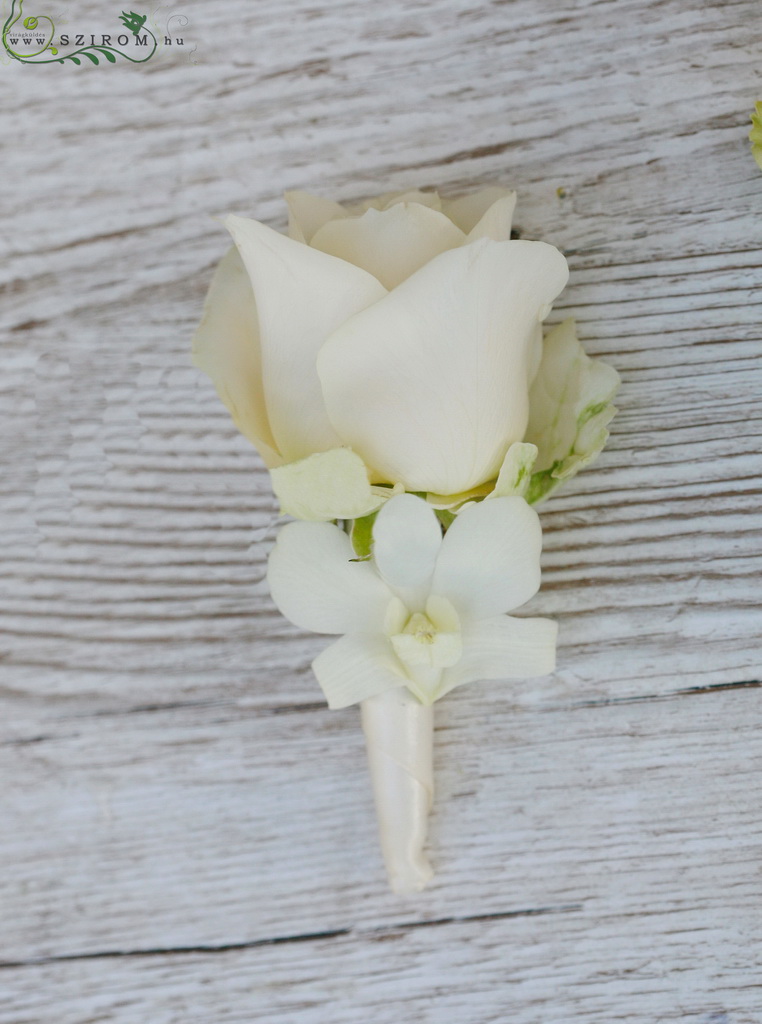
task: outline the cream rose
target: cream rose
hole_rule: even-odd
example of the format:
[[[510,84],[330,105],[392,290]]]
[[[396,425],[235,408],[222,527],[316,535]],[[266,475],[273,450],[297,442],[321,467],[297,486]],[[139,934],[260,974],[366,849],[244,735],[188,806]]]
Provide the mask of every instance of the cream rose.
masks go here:
[[[210,375],[240,430],[256,447],[269,468],[283,511],[302,519],[354,519],[367,515],[400,490],[426,494],[436,506],[457,506],[470,496],[524,494],[535,501],[600,451],[618,378],[608,366],[594,374],[569,322],[543,340],[541,323],[568,279],[566,260],[556,248],[543,242],[509,240],[516,193],[492,187],[458,199],[442,199],[434,192],[397,193],[349,207],[300,192],[288,192],[289,238],[253,220],[232,216],[225,221],[235,243],[215,272],[194,344],[194,361]]]

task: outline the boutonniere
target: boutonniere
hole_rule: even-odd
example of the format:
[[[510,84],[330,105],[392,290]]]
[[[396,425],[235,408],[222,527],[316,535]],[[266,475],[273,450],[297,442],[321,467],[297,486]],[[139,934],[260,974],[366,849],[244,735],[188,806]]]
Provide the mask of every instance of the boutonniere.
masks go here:
[[[194,361],[209,374],[242,433],[254,444],[269,469],[282,512],[298,520],[283,527],[270,557],[268,577],[274,602],[292,622],[313,632],[340,635],[312,663],[330,707],[361,706],[384,854],[391,885],[398,893],[422,888],[432,875],[423,851],[432,796],[432,704],[456,687],[480,679],[521,679],[551,673],[555,664],[556,623],[512,615],[539,589],[541,532],[535,505],[595,458],[605,444],[619,378],[614,368],[586,356],[570,320],[543,334],[542,324],[568,279],[564,255],[545,242],[510,240],[515,193],[492,187],[454,200],[418,191],[386,195],[356,206],[344,206],[300,192],[288,193],[289,236],[237,215],[225,221],[234,243],[214,275],[194,343]]]

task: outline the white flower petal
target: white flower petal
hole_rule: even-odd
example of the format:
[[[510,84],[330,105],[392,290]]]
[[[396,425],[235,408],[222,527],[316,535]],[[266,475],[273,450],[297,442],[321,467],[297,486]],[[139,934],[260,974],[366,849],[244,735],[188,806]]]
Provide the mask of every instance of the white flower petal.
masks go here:
[[[485,212],[476,224],[469,232],[467,237],[469,242],[482,237],[487,237],[499,241],[510,239],[513,214],[516,205],[517,197],[514,191],[495,201]]]
[[[271,476],[274,493],[279,500],[282,514],[305,520],[326,521],[337,519],[359,519],[383,505],[384,498],[373,492],[365,465],[357,454],[346,448],[337,448],[315,454],[273,470]]]
[[[292,522],[282,528],[269,558],[267,578],[273,600],[285,617],[301,628],[320,633],[383,632],[388,607],[393,596],[370,563],[356,560],[348,536],[337,527],[328,523]]]
[[[603,448],[608,437],[607,425],[616,412],[612,402],[620,382],[618,372],[606,363],[588,357],[577,338],[574,321],[570,319],[552,329],[544,339],[542,360],[530,391],[530,413],[525,440],[538,446],[538,454],[527,499],[535,502],[547,497],[560,483],[594,460]]]
[[[360,702],[383,692],[406,684],[406,678],[402,673],[389,640],[380,634],[351,634],[342,637],[327,648],[311,664],[331,709],[338,709]]]
[[[225,221],[238,247],[252,283],[258,313],[263,381],[270,426],[279,450],[287,462],[295,461],[315,452],[341,446],[342,442],[328,420],[315,367],[316,354],[328,334],[349,317],[385,295],[385,291],[375,278],[356,267],[290,239],[255,221],[233,216]]]
[[[443,632],[455,633],[461,631],[461,621],[455,609],[450,601],[441,595],[431,594],[428,598],[425,606],[426,614],[436,628]]]
[[[422,705],[429,706],[437,699],[444,669],[440,667],[436,667],[429,665],[404,664],[403,667],[407,677],[406,684],[408,689]]]
[[[530,386],[536,377],[540,367],[543,355],[543,327],[541,322],[538,322],[535,328],[534,338],[531,342],[529,378]]]
[[[346,208],[350,215],[357,216],[369,209],[385,210],[398,203],[405,202],[414,202],[432,209],[442,211],[442,204],[438,194],[435,190],[425,192],[413,189],[409,190],[389,192],[358,203],[348,204]]]
[[[540,580],[541,530],[537,514],[521,497],[502,497],[466,506],[459,514],[446,533],[438,557],[431,588],[432,592],[447,597],[463,620],[488,618],[518,608],[538,592]]]
[[[201,321],[193,339],[193,359],[195,364],[211,377],[222,400],[229,410],[238,429],[257,448],[268,467],[277,466],[282,460],[276,448],[268,420],[261,376],[261,358],[257,314],[251,284],[238,251],[234,245],[220,262],[213,276],[205,302]]]
[[[373,529],[373,555],[377,568],[387,583],[396,588],[417,587],[428,584],[434,571],[437,555],[442,543],[441,527],[434,511],[425,501],[410,494],[401,494],[389,500],[378,513]]]
[[[487,496],[489,499],[514,495],[525,497],[531,480],[532,468],[537,457],[537,449],[535,445],[521,442],[517,442],[510,446],[503,462],[493,491]]]
[[[299,190],[293,190],[285,192],[285,199],[288,207],[289,217],[289,237],[300,242],[309,243],[312,237],[319,228],[329,220],[342,218],[348,216],[347,212],[339,203]]]
[[[528,358],[538,316],[563,288],[569,275],[565,259],[557,249],[542,242],[496,242],[484,239],[441,254],[378,302],[337,328],[318,354],[318,371],[331,421],[343,440],[391,482],[402,481],[408,491],[429,491],[443,495],[464,492],[496,476],[508,445],[523,438],[528,416]]]
[[[388,209],[397,203],[414,202],[432,209],[441,211],[442,207],[441,201],[437,191],[435,190],[424,191],[416,189],[388,193],[380,197],[379,200],[382,204],[381,209]]]
[[[463,633],[464,652],[457,664],[443,671],[437,699],[455,687],[479,680],[533,678],[551,673],[555,670],[556,654],[557,624],[552,620],[541,618],[524,619],[501,616],[468,624]]]
[[[502,200],[512,200],[515,206],[515,191],[496,186],[491,186],[456,198],[442,200],[442,208],[444,213],[462,230],[467,233],[472,231],[494,204]]]
[[[462,636],[460,631],[448,632],[437,629],[427,615],[421,612],[413,614],[402,632],[389,636],[392,646],[399,659],[407,669],[420,667],[438,669],[454,665],[462,656]]]
[[[408,609],[398,597],[393,597],[387,609],[385,617],[383,631],[386,636],[390,638],[403,630],[410,617],[410,613]]]
[[[443,214],[417,203],[406,202],[393,205],[384,211],[369,209],[362,216],[330,221],[316,232],[310,243],[313,247],[347,261],[371,273],[388,289],[392,289],[440,253],[465,243],[465,235]]]

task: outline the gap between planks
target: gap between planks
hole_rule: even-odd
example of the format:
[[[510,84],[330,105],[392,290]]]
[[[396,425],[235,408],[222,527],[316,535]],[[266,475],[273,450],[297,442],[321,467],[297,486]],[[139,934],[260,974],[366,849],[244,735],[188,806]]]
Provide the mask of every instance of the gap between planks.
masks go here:
[[[562,914],[578,912],[583,909],[583,903],[570,903],[553,906],[525,908],[474,915],[452,916],[416,921],[405,921],[367,929],[355,928],[343,928],[324,931],[273,937],[235,943],[195,945],[124,950],[110,950],[78,953],[13,961],[0,961],[0,970],[42,966],[58,963],[109,959],[140,958],[161,956],[219,954],[272,946],[334,939],[353,936],[374,940],[424,928]]]

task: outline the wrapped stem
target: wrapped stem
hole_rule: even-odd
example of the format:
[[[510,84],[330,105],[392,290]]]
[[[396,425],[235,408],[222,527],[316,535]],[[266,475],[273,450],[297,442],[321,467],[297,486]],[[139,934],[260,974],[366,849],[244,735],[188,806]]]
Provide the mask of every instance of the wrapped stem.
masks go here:
[[[398,687],[362,701],[361,713],[376,807],[382,851],[391,888],[398,895],[422,890],[432,878],[433,872],[423,851],[426,838],[428,818],[433,799],[433,707],[422,705],[405,687]]]

